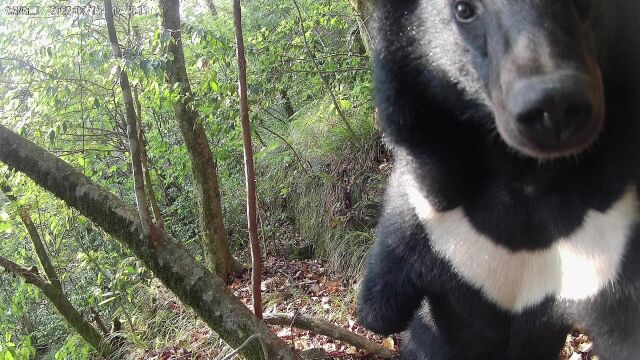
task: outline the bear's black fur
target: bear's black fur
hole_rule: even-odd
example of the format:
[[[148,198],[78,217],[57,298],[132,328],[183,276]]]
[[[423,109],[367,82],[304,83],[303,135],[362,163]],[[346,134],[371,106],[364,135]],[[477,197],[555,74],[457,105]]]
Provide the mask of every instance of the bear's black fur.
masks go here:
[[[640,160],[640,20],[640,0],[467,0],[376,0],[375,37],[375,93],[384,133],[394,149],[396,160],[379,226],[377,241],[367,261],[358,308],[361,323],[382,335],[408,330],[402,349],[402,359],[419,360],[557,359],[568,331],[577,325],[593,336],[595,350],[601,360],[640,359],[640,229],[636,218]],[[442,251],[452,250],[433,245],[432,232],[417,210],[416,194],[423,196],[436,215],[461,210],[469,226],[508,254],[533,254],[551,249],[561,239],[569,239],[586,224],[588,215],[606,213],[631,190],[634,207],[622,215],[630,220],[616,275],[594,293],[581,297],[563,297],[556,293],[527,293],[534,284],[514,282],[522,291],[487,282],[480,285],[471,283]],[[565,73],[568,69],[593,81],[584,92],[594,110],[589,131],[571,133],[568,140],[549,141],[535,134],[528,140],[517,139],[523,133],[508,133],[514,117],[500,113],[501,89],[513,89],[504,84],[511,78],[514,83],[548,73]],[[483,285],[518,295],[535,294],[530,302],[497,304]],[[477,258],[460,256],[469,273],[487,265],[481,252]],[[465,14],[458,6],[475,8],[474,21],[456,20],[456,9]],[[459,248],[448,253],[455,257],[466,251],[464,239],[460,239]],[[589,250],[608,247],[608,238],[599,239]],[[599,95],[606,114],[598,118]],[[508,275],[496,273],[496,278],[509,279]],[[526,41],[544,45],[539,49]],[[438,215],[428,223],[437,225]],[[532,265],[531,271],[546,271]],[[564,283],[556,291],[571,285]]]

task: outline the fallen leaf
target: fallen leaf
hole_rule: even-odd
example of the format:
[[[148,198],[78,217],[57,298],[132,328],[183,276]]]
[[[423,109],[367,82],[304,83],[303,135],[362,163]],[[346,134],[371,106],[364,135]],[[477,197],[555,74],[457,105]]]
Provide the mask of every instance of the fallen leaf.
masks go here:
[[[389,337],[384,339],[383,338],[382,345],[383,347],[389,350],[394,351],[395,349],[395,343],[393,339],[394,338]]]

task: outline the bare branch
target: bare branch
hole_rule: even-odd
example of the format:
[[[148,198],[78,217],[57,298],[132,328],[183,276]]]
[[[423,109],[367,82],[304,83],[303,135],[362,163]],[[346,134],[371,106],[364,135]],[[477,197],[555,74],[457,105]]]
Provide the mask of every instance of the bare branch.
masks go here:
[[[41,289],[49,289],[53,287],[53,286],[40,276],[37,271],[37,268],[33,268],[29,269],[22,267],[16,263],[4,257],[0,256],[0,266],[4,268],[8,272],[21,277],[28,283],[33,285]]]
[[[279,139],[284,142],[287,147],[292,151],[299,163],[304,172],[308,174],[308,171],[302,159],[298,153],[288,141],[283,137],[274,131],[270,129],[265,125],[261,123],[259,126]],[[312,168],[312,164],[307,160],[307,163],[310,169]]]
[[[46,275],[52,286],[62,290],[62,287],[58,275],[53,266],[47,252],[41,237],[35,225],[32,220],[30,213],[26,207],[21,207],[19,211],[21,219],[28,233],[37,256]],[[12,190],[6,182],[0,180],[0,189],[11,202],[17,202],[17,198],[12,192]]]

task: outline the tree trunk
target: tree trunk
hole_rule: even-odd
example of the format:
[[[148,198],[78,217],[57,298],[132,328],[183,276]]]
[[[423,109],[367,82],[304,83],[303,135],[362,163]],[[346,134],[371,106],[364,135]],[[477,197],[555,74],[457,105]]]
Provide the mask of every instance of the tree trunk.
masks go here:
[[[150,173],[150,168],[146,148],[146,140],[142,118],[142,107],[138,97],[137,90],[134,90],[134,100],[136,105],[138,137],[138,141],[140,145],[141,149],[140,153],[146,193],[147,193],[153,216],[156,226],[161,229],[164,229],[164,223],[160,209],[158,205],[157,197],[153,187],[153,184]]]
[[[240,300],[234,297],[223,281],[197,262],[182,244],[163,231],[158,231],[159,241],[154,245],[148,235],[143,232],[137,212],[121,200],[63,161],[52,155],[45,150],[0,125],[0,160],[10,167],[27,175],[39,185],[64,201],[131,250],[185,305],[189,306],[225,341],[231,346],[238,347],[251,335],[258,334],[267,354],[264,356],[260,344],[253,342],[240,352],[249,359],[281,360],[300,359],[289,347],[270,330],[266,324],[255,317]]]
[[[371,0],[349,0],[355,12],[358,29],[359,34],[367,56],[372,56],[372,40],[370,34],[370,21],[373,14],[373,6]]]
[[[157,242],[156,228],[152,222],[148,207],[146,194],[144,186],[144,176],[142,168],[141,144],[138,140],[137,117],[130,83],[126,73],[123,69],[118,68],[120,84],[123,96],[123,100],[125,107],[125,118],[127,125],[127,133],[132,164],[132,168],[134,183],[134,189],[138,212],[143,229],[145,233],[150,234],[153,242]],[[104,0],[105,13],[105,17],[107,25],[108,37],[111,45],[113,56],[117,61],[123,58],[121,50],[118,41],[114,21],[112,4],[111,0]]]
[[[244,160],[246,179],[246,196],[248,228],[251,246],[252,268],[252,290],[254,313],[258,318],[262,318],[261,282],[262,268],[262,262],[260,250],[260,242],[258,232],[256,187],[250,122],[249,115],[246,67],[246,62],[242,26],[242,20],[240,0],[234,0],[233,3],[235,34],[237,46],[237,56],[239,80],[240,110],[243,137],[244,155]]]
[[[190,157],[195,184],[197,201],[199,206],[199,219],[202,241],[208,266],[226,282],[230,274],[240,272],[243,268],[232,256],[230,252],[222,214],[221,198],[218,181],[216,165],[211,152],[205,130],[201,123],[199,114],[194,107],[192,94],[186,70],[185,61],[182,45],[179,6],[179,0],[160,0],[161,25],[164,31],[169,31],[174,40],[169,44],[169,50],[173,55],[173,60],[167,72],[167,80],[170,85],[179,84],[180,98],[174,105],[175,114]]]
[[[207,6],[212,16],[217,16],[217,10],[214,0],[205,0]]]

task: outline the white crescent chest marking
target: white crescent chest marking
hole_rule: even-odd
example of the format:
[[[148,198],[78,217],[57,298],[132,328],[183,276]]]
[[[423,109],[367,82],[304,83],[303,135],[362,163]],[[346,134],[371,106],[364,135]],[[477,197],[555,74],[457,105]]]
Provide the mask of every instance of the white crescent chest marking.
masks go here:
[[[477,231],[460,208],[444,212],[437,212],[412,179],[406,179],[406,189],[410,202],[429,234],[431,247],[438,255],[447,260],[458,275],[483,293],[489,299],[505,310],[517,312],[538,304],[546,297],[554,295],[560,299],[577,300],[586,299],[596,294],[608,284],[616,280],[631,230],[638,220],[638,198],[635,188],[629,190],[604,213],[592,210],[587,212],[582,226],[569,236],[558,240],[547,249],[532,251],[512,251]]]

